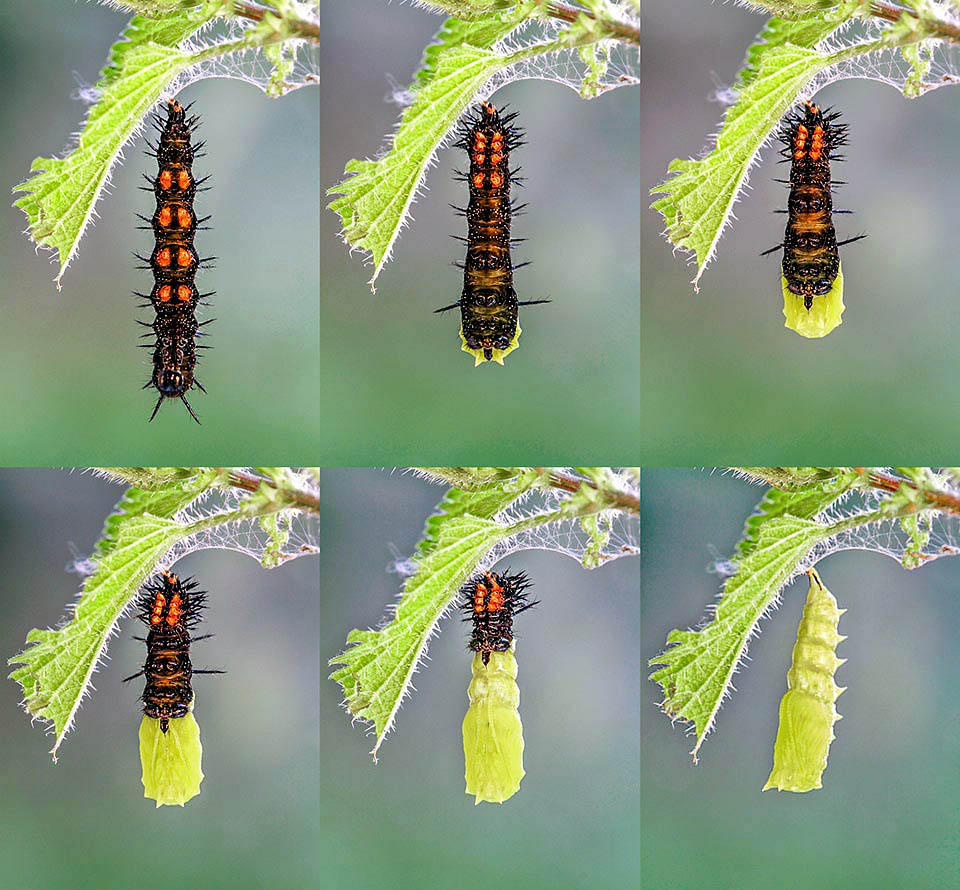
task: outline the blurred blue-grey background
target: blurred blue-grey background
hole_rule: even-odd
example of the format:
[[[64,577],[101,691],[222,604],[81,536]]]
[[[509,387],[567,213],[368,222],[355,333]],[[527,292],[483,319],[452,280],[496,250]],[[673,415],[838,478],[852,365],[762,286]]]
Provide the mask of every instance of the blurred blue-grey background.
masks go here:
[[[774,145],[764,150],[750,177],[750,188],[735,207],[736,219],[720,240],[717,255],[701,279],[699,295],[689,285],[696,271],[659,236],[664,224],[658,212],[643,210],[643,463],[686,464],[737,462],[746,454],[763,463],[806,463],[814,448],[818,460],[847,461],[849,453],[881,463],[894,451],[908,449],[912,460],[946,460],[960,433],[960,412],[949,388],[955,376],[960,319],[955,262],[959,233],[954,215],[960,203],[960,180],[956,175],[956,147],[960,134],[960,91],[949,86],[912,101],[880,82],[860,80],[835,83],[816,98],[841,110],[851,130],[846,162],[836,165],[835,177],[849,182],[837,192],[836,205],[856,212],[835,218],[839,239],[867,231],[868,239],[842,248],[846,308],[843,324],[823,340],[809,341],[784,328],[778,254],[762,258],[757,254],[778,243],[782,234],[787,188],[772,179],[784,177]],[[671,159],[697,157],[722,118],[723,107],[712,99],[718,88],[731,84],[766,17],[737,4],[675,0],[644,5],[643,110],[636,122],[634,157],[644,191],[663,182]]]
[[[319,808],[318,751],[317,558],[307,556],[268,572],[246,556],[226,551],[201,551],[176,563],[177,572],[195,576],[210,595],[207,619],[197,632],[217,635],[192,647],[194,666],[228,670],[226,675],[195,678],[196,710],[204,749],[202,793],[184,806],[159,808],[143,797],[138,742],[142,678],[122,684],[144,661],[141,624],[124,618],[94,679],[95,690],[83,703],[53,765],[48,754],[54,740],[18,708],[20,686],[9,680],[0,681],[0,886],[48,890],[121,890],[171,887],[314,890],[324,886],[322,862],[315,854],[317,838],[329,827]],[[2,662],[22,651],[28,630],[58,625],[79,588],[79,579],[65,570],[74,553],[88,555],[123,487],[78,472],[0,469],[0,560],[3,566],[0,654]]]
[[[960,724],[956,692],[960,671],[955,625],[960,563],[947,557],[909,573],[883,555],[858,551],[833,554],[816,567],[846,613],[839,628],[848,638],[838,646],[838,656],[849,659],[837,672],[837,683],[848,688],[836,704],[841,715],[820,790],[802,794],[760,791],[771,769],[779,707],[808,585],[803,577],[784,590],[782,605],[763,621],[733,682],[736,690],[723,706],[694,766],[689,755],[695,740],[658,711],[660,687],[640,678],[642,716],[642,886],[651,890],[747,890],[833,888],[881,890],[923,890],[956,886],[960,859],[957,806],[960,789],[956,741]],[[699,470],[644,469],[643,488],[642,663],[662,652],[669,630],[697,627],[715,601],[722,581],[708,569],[731,554],[746,520],[764,489],[730,477]],[[643,666],[640,677],[655,669]]]
[[[367,283],[373,270],[339,241],[339,217],[325,210],[321,219],[322,306],[320,407],[325,419],[323,464],[372,465],[397,462],[396,455],[415,454],[417,463],[476,463],[481,440],[485,463],[554,462],[558,453],[603,454],[606,462],[635,462],[639,438],[640,338],[639,225],[645,198],[636,174],[640,120],[640,89],[627,86],[588,102],[556,82],[520,81],[496,92],[492,101],[517,109],[529,143],[513,155],[527,181],[516,197],[531,206],[514,221],[514,236],[528,239],[513,252],[515,261],[532,260],[532,265],[517,272],[515,281],[520,299],[550,298],[551,304],[520,309],[521,345],[504,363],[479,366],[459,347],[459,311],[434,316],[433,309],[458,301],[463,278],[451,261],[463,259],[464,246],[449,236],[466,234],[466,222],[447,205],[466,202],[466,185],[452,180],[453,169],[464,167],[465,152],[451,147],[440,151],[402,232],[371,296]],[[347,161],[377,156],[399,119],[400,109],[388,101],[392,85],[407,86],[443,17],[407,4],[354,0],[324,6],[322,184],[325,189],[342,182]],[[486,429],[495,417],[495,435]]]
[[[414,680],[416,691],[404,704],[374,766],[368,754],[375,742],[339,708],[341,688],[331,681],[321,684],[320,825],[315,852],[325,871],[323,887],[482,890],[493,887],[529,890],[621,890],[639,886],[639,717],[636,683],[643,672],[639,652],[639,559],[626,557],[591,572],[556,552],[529,551],[512,555],[503,565],[529,572],[540,605],[517,619],[520,711],[524,726],[526,775],[518,793],[503,805],[479,804],[464,793],[461,723],[466,710],[470,665],[466,628],[455,614],[444,619]],[[444,489],[409,476],[373,470],[324,471],[320,653],[323,664],[342,650],[348,630],[378,626],[400,591],[400,578],[386,570],[397,557],[411,554]]]
[[[133,252],[149,253],[153,233],[137,230],[135,213],[152,214],[154,196],[138,190],[144,172],[156,172],[156,161],[145,156],[143,136],[128,147],[96,209],[99,216],[83,238],[58,292],[52,280],[58,269],[22,235],[27,217],[12,205],[12,188],[27,178],[33,158],[59,155],[82,123],[87,107],[75,97],[80,87],[93,84],[130,14],[93,3],[15,0],[0,31],[0,122],[5,135],[0,165],[0,192],[10,197],[0,209],[0,416],[0,465],[237,463],[236,442],[243,442],[249,455],[269,454],[269,464],[312,462],[321,424],[316,408],[319,326],[319,90],[310,87],[273,101],[251,85],[232,80],[207,80],[186,89],[179,98],[196,102],[208,153],[194,165],[198,176],[210,174],[212,189],[197,196],[197,213],[212,215],[212,230],[197,233],[200,255],[217,257],[216,267],[197,276],[201,290],[217,290],[213,306],[202,310],[202,319],[216,318],[198,374],[209,394],[189,397],[204,426],[196,427],[181,404],[166,404],[152,424],[146,424],[156,398],[140,388],[150,375],[150,352],[136,348],[141,331],[133,319],[152,320],[149,310],[137,310],[131,291],[150,291],[151,272],[137,269]]]

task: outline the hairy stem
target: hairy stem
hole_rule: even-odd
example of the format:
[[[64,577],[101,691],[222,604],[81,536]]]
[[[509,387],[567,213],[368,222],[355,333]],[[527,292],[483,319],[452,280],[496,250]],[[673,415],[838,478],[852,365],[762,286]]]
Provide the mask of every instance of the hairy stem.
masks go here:
[[[880,471],[857,467],[855,469],[865,477],[870,486],[891,493],[895,493],[905,487],[918,491],[926,502],[947,512],[960,514],[960,498],[952,494],[936,489],[927,488],[918,486],[912,481]]]
[[[229,483],[233,486],[249,492],[256,492],[261,484],[265,483],[270,486],[275,486],[273,481],[257,474],[241,470],[234,469],[229,471]],[[289,501],[309,511],[319,513],[321,504],[319,497],[311,492],[293,487],[279,489]]]
[[[320,43],[320,28],[318,24],[301,19],[284,19],[285,23],[299,36],[316,43]],[[236,0],[233,4],[234,11],[238,16],[247,18],[256,21],[262,21],[266,13],[273,11],[257,4],[243,0]]]
[[[551,0],[542,4],[547,15],[570,23],[575,22],[581,15],[599,22],[604,30],[624,41],[640,46],[640,29],[632,24],[614,19],[606,18],[599,18],[588,10],[555,0]]]
[[[592,481],[556,470],[550,470],[549,483],[552,487],[569,492],[574,493],[580,490],[581,486],[587,486],[602,491],[608,499],[622,508],[639,514],[641,506],[640,498],[629,493],[613,489],[599,489]]]
[[[918,19],[929,29],[933,35],[956,42],[960,42],[960,27],[952,23],[940,19],[923,16]],[[872,2],[870,10],[873,16],[891,22],[899,22],[904,12],[913,13],[905,8],[877,0],[877,2]]]

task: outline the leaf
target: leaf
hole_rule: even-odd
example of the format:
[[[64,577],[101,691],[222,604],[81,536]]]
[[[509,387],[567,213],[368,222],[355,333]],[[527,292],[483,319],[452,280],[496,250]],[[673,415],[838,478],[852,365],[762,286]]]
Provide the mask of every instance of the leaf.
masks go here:
[[[668,649],[650,661],[651,665],[666,665],[649,677],[662,687],[664,694],[663,711],[673,718],[693,722],[698,739],[692,753],[695,763],[700,745],[712,726],[723,698],[727,693],[735,670],[759,621],[802,560],[814,546],[832,533],[831,528],[812,521],[793,517],[781,517],[767,521],[760,527],[756,545],[739,563],[736,574],[726,581],[722,598],[709,622],[697,631],[672,630],[667,639]]]
[[[438,59],[446,49],[463,45],[488,49],[505,38],[518,27],[524,17],[515,12],[509,14],[489,16],[479,21],[465,21],[455,18],[450,18],[446,20],[430,45],[426,48],[421,64],[410,87],[411,92],[421,88],[435,76]]]
[[[76,147],[63,158],[35,158],[30,169],[36,174],[13,190],[27,193],[13,204],[25,212],[29,221],[28,233],[33,242],[57,252],[61,269],[55,279],[59,288],[63,274],[76,253],[82,234],[92,218],[95,205],[124,146],[136,133],[146,115],[177,75],[193,64],[194,57],[168,45],[182,40],[210,19],[218,6],[209,4],[156,21],[135,17],[111,52],[111,58],[97,85],[102,95],[89,112]]]
[[[161,558],[177,542],[190,533],[190,528],[165,518],[145,514],[126,517],[115,529],[115,539],[100,559],[95,573],[85,581],[83,593],[69,622],[56,630],[31,630],[27,637],[28,649],[8,660],[10,664],[25,665],[9,675],[22,686],[25,708],[32,716],[53,723],[57,740],[51,753],[56,761],[56,753],[73,719],[110,635],[131,598],[153,571]]]
[[[465,491],[455,488],[449,490],[439,505],[436,512],[428,518],[424,530],[423,536],[417,547],[416,558],[421,558],[435,548],[441,536],[444,526],[453,518],[469,515],[483,519],[490,519],[516,501],[537,477],[535,475],[526,485],[502,484],[496,488],[473,491]]]
[[[93,553],[93,558],[98,561],[115,546],[120,531],[131,517],[147,515],[163,518],[171,518],[192,503],[211,486],[217,476],[216,471],[208,471],[187,478],[179,482],[168,482],[164,488],[145,490],[134,487],[127,490],[106,521]]]
[[[786,490],[775,488],[767,492],[755,511],[746,521],[743,536],[737,547],[737,555],[742,558],[754,549],[764,524],[777,517],[788,516],[804,519],[812,519],[832,505],[851,487],[858,477],[855,471],[850,471],[818,483],[808,482],[806,489]],[[800,474],[805,470],[812,474],[828,471],[823,468],[743,468],[748,471],[758,471],[793,470]]]
[[[340,215],[344,239],[351,247],[369,252],[374,262],[374,273],[369,283],[373,292],[376,279],[391,253],[393,245],[433,156],[444,138],[487,80],[510,63],[510,58],[488,50],[467,46],[445,49],[437,58],[436,74],[417,92],[414,104],[405,110],[391,149],[377,161],[350,160],[344,172],[355,175],[329,190],[328,195],[342,195],[328,207]]]
[[[762,146],[796,98],[813,77],[830,64],[830,57],[801,47],[787,45],[767,48],[760,59],[756,75],[740,93],[735,104],[727,110],[713,150],[701,160],[673,160],[668,170],[676,175],[650,191],[668,195],[651,204],[665,219],[667,237],[676,247],[693,252],[697,263],[697,273],[692,283],[697,291],[700,277],[713,256],[721,234],[731,218],[734,203]]]
[[[418,563],[416,573],[407,580],[402,597],[390,622],[379,630],[352,630],[347,638],[348,648],[329,663],[345,665],[330,676],[343,687],[347,708],[353,716],[374,723],[377,741],[372,752],[375,758],[384,737],[391,728],[401,702],[408,689],[414,671],[438,622],[463,584],[481,561],[498,542],[509,536],[511,528],[486,519],[467,515],[453,517],[442,523],[436,544]]]

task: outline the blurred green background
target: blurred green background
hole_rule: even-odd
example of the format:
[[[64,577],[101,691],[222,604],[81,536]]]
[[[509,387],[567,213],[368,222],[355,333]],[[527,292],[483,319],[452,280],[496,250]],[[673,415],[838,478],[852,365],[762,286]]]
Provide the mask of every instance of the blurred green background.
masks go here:
[[[83,703],[53,765],[48,753],[54,741],[18,707],[21,687],[6,679],[0,685],[0,886],[42,890],[93,888],[149,890],[177,886],[201,888],[316,888],[324,886],[315,840],[326,827],[318,808],[317,561],[308,556],[270,571],[236,552],[204,551],[177,562],[177,571],[195,576],[211,594],[207,619],[200,631],[217,634],[192,648],[194,666],[227,669],[225,676],[200,676],[195,681],[205,777],[200,794],[184,807],[160,807],[143,797],[138,744],[142,681],[120,682],[138,670],[145,656],[139,621],[124,619],[93,682],[96,689]],[[4,569],[0,654],[3,661],[21,651],[30,628],[57,626],[79,588],[79,579],[65,571],[73,550],[88,555],[123,487],[76,472],[0,470],[0,552]]]
[[[369,755],[375,741],[338,708],[343,694],[334,682],[321,683],[320,830],[315,853],[325,867],[323,887],[476,890],[494,887],[530,890],[616,890],[638,886],[640,861],[637,677],[642,673],[638,650],[639,559],[626,557],[592,572],[554,552],[529,551],[512,555],[502,565],[529,572],[540,605],[517,620],[520,710],[524,726],[526,775],[518,793],[503,805],[479,804],[464,793],[461,723],[466,711],[470,664],[466,628],[456,615],[445,618],[414,681],[417,690],[404,704],[374,766]],[[321,663],[341,652],[349,629],[378,626],[400,591],[401,579],[386,569],[397,558],[411,554],[444,489],[409,476],[369,470],[323,471]]]
[[[635,177],[641,101],[637,87],[624,87],[587,103],[569,88],[543,81],[520,81],[495,93],[495,104],[511,103],[528,135],[515,157],[528,180],[517,196],[531,207],[515,220],[514,235],[528,239],[514,251],[514,260],[534,263],[515,275],[520,299],[551,298],[549,305],[520,309],[521,345],[501,366],[489,364],[474,369],[472,358],[460,350],[458,311],[435,316],[432,311],[459,299],[463,274],[450,263],[463,258],[464,246],[449,235],[466,235],[466,224],[447,204],[465,204],[466,186],[452,180],[452,169],[464,167],[465,152],[450,148],[440,151],[402,233],[372,295],[367,284],[373,269],[338,240],[339,217],[324,210],[321,221],[322,305],[320,406],[326,418],[322,463],[337,465],[395,463],[398,455],[416,455],[416,463],[476,463],[480,441],[485,461],[506,463],[556,461],[556,454],[604,455],[604,461],[635,463],[639,437],[639,223],[644,193]],[[324,7],[322,186],[326,189],[342,181],[347,160],[377,156],[399,119],[399,108],[388,101],[392,83],[405,88],[444,18],[404,4],[355,0]],[[486,431],[495,416],[495,434]]]
[[[196,102],[209,155],[196,162],[197,175],[211,174],[212,190],[197,196],[197,211],[212,214],[211,229],[196,236],[201,255],[219,257],[215,267],[197,277],[202,290],[215,289],[214,306],[202,310],[202,318],[216,318],[198,374],[209,394],[189,397],[203,424],[197,428],[181,404],[166,404],[152,424],[146,424],[156,398],[139,388],[150,377],[150,352],[136,348],[140,332],[133,319],[151,320],[150,311],[138,311],[131,290],[149,291],[151,272],[138,270],[132,252],[149,253],[152,233],[137,230],[136,212],[151,214],[154,198],[137,189],[157,162],[145,156],[142,136],[124,150],[125,159],[96,207],[99,217],[87,232],[58,292],[52,281],[58,269],[22,235],[27,217],[7,201],[0,213],[0,307],[0,406],[3,418],[0,464],[185,463],[238,463],[237,442],[242,442],[247,455],[269,454],[271,464],[313,463],[321,425],[315,406],[318,372],[319,92],[308,87],[276,101],[267,99],[257,88],[234,80],[206,80],[183,91],[182,100]],[[75,97],[79,86],[93,84],[129,14],[92,3],[17,1],[0,33],[0,76],[6,85],[0,100],[4,146],[0,162],[0,194],[26,179],[34,157],[60,154],[85,115],[86,106]]]
[[[834,177],[850,182],[839,190],[836,205],[856,212],[836,219],[840,239],[865,231],[870,237],[842,249],[846,310],[842,326],[820,341],[805,340],[784,327],[778,256],[758,257],[782,237],[784,217],[771,212],[786,207],[787,188],[771,179],[784,176],[773,145],[764,150],[750,178],[750,189],[735,208],[737,219],[719,241],[718,254],[702,278],[699,295],[689,285],[696,271],[660,237],[663,219],[652,210],[643,210],[643,373],[644,463],[689,464],[737,462],[746,454],[760,462],[806,462],[814,452],[820,460],[870,460],[908,448],[912,460],[935,463],[946,457],[960,434],[960,417],[954,397],[942,395],[954,375],[960,324],[954,263],[958,240],[955,212],[960,202],[960,180],[956,175],[956,145],[960,135],[960,93],[948,87],[910,102],[884,84],[861,80],[833,84],[816,98],[841,110],[850,128],[850,143]],[[663,182],[670,160],[698,156],[721,119],[723,109],[711,96],[732,82],[766,17],[736,5],[679,0],[644,6],[643,111],[637,121],[635,157],[644,191]]]
[[[709,887],[713,890],[814,890],[818,888],[889,890],[955,887],[960,860],[957,814],[960,774],[956,768],[958,717],[956,690],[960,677],[955,618],[960,562],[945,558],[909,574],[895,562],[873,553],[845,552],[830,556],[816,568],[847,613],[841,618],[839,656],[849,659],[838,671],[837,683],[848,688],[836,704],[841,715],[820,790],[804,794],[760,792],[771,768],[778,711],[808,585],[802,578],[785,590],[782,605],[763,622],[734,681],[736,692],[725,702],[694,766],[689,755],[695,740],[659,712],[660,687],[642,679],[642,886],[654,890]],[[669,630],[696,627],[716,600],[722,580],[708,570],[715,560],[728,558],[764,489],[733,478],[700,470],[643,470],[642,665],[662,651]],[[643,666],[639,677],[654,670]]]

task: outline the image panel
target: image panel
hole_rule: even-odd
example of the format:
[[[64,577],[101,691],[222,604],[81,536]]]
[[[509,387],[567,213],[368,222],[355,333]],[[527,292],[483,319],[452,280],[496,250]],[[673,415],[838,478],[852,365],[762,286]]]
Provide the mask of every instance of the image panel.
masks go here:
[[[320,832],[319,791],[317,477],[285,468],[229,469],[199,473],[117,468],[109,472],[0,469],[0,514],[4,571],[0,640],[11,677],[0,684],[0,777],[4,885],[55,888],[169,888],[173,868],[190,887],[320,887],[323,871],[313,852]]]
[[[957,722],[955,689],[960,669],[953,627],[960,554],[960,480],[955,469],[899,468],[773,467],[737,473],[703,469],[643,469],[643,525],[642,654],[650,679],[642,681],[641,817],[642,887],[783,888],[834,887],[935,888],[953,884],[960,863],[956,808],[958,773],[952,768],[953,744],[943,729]]]
[[[917,12],[937,35],[951,31],[953,38],[906,42],[904,50],[864,51],[896,42],[902,9],[920,9],[918,4],[877,4],[865,21],[846,20],[855,6],[806,4],[792,24],[761,11],[778,4],[709,4],[685,0],[645,5],[640,177],[660,211],[646,209],[643,222],[643,402],[650,464],[717,462],[708,442],[721,440],[730,460],[748,452],[754,459],[803,462],[828,429],[839,456],[862,452],[875,442],[876,406],[897,404],[900,422],[882,433],[888,451],[913,445],[919,427],[928,446],[942,451],[958,437],[960,414],[951,408],[927,407],[953,367],[953,345],[960,330],[952,263],[956,240],[952,215],[960,197],[953,151],[960,131],[955,88],[960,82],[955,6],[937,3]]]
[[[232,443],[242,441],[253,449],[280,441],[304,458],[323,432],[314,401],[319,374],[319,69],[317,37],[299,42],[280,81],[266,52],[281,48],[245,16],[208,18],[215,8],[197,6],[148,19],[102,5],[18,4],[17,38],[10,37],[0,63],[6,85],[0,106],[5,139],[0,172],[9,199],[0,236],[4,322],[0,334],[0,404],[5,410],[0,459],[4,464],[54,465],[116,461],[119,454],[143,463],[237,462]],[[250,44],[244,53],[235,51],[243,35]]]
[[[638,18],[633,2],[609,4],[618,36],[585,40],[584,57],[555,43],[579,25],[551,16],[541,23],[501,10],[482,15],[471,26],[450,24],[430,6],[362,1],[324,7],[322,181],[332,209],[322,213],[322,414],[337,417],[324,463],[352,465],[394,463],[398,454],[476,461],[477,417],[496,413],[500,426],[483,459],[538,460],[575,441],[578,447],[628,441],[639,431],[639,231],[643,193],[635,173],[640,121]],[[582,421],[575,432],[556,423],[558,401],[576,405]],[[515,114],[504,142],[480,109],[488,101],[502,118]],[[512,283],[519,306],[508,307],[507,264],[516,266]],[[509,214],[504,182],[517,212]],[[482,343],[491,335],[489,360]],[[503,254],[509,238],[520,240]]]
[[[337,829],[320,833],[316,844],[330,886],[418,888],[423,887],[634,887],[639,879],[638,712],[636,699],[639,574],[638,475],[604,468],[526,470],[505,468],[434,468],[426,478],[374,469],[323,470],[321,652],[335,681],[321,684],[321,820]]]

